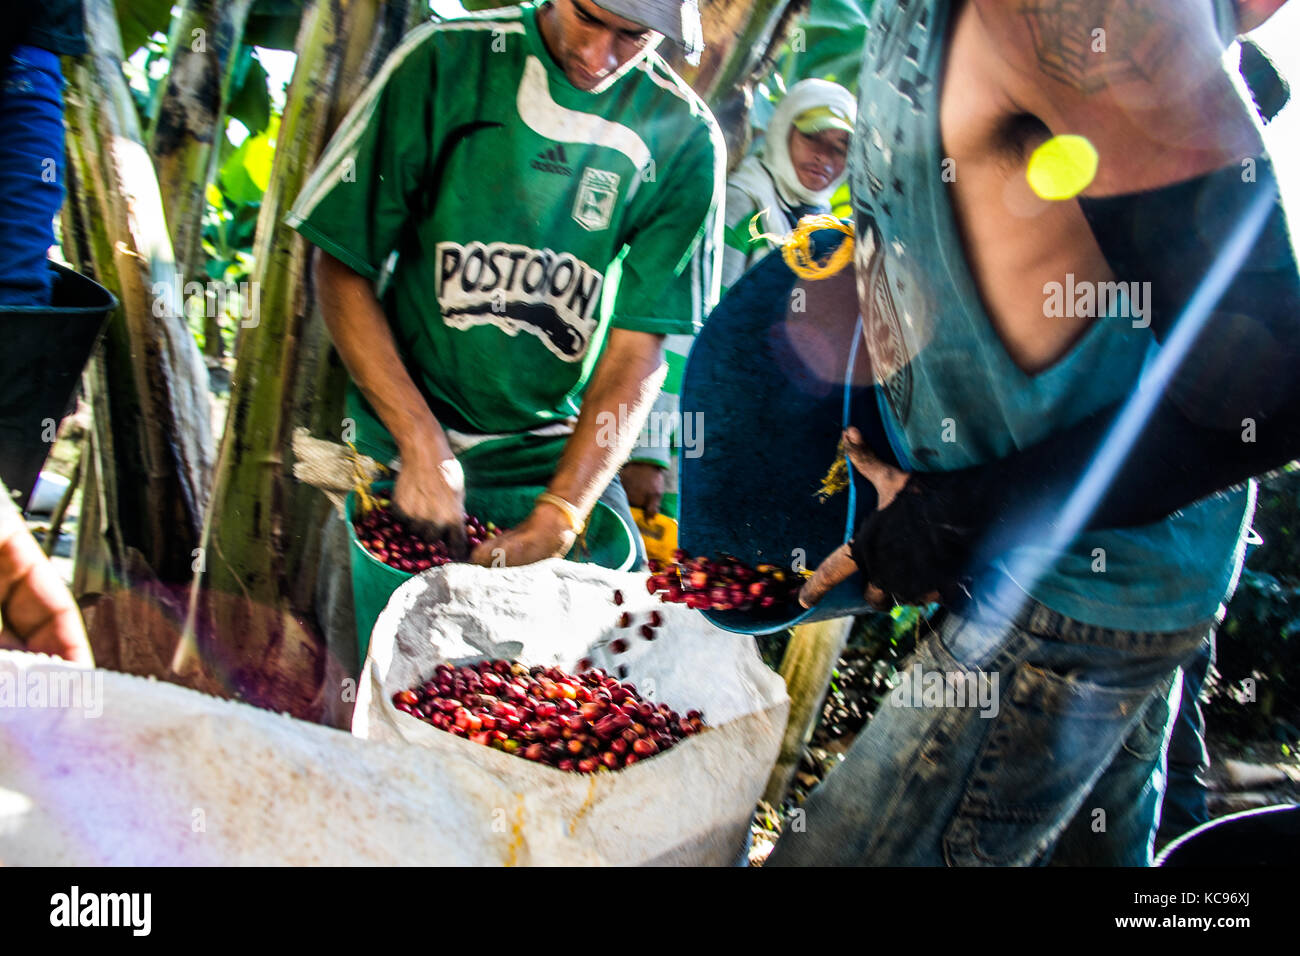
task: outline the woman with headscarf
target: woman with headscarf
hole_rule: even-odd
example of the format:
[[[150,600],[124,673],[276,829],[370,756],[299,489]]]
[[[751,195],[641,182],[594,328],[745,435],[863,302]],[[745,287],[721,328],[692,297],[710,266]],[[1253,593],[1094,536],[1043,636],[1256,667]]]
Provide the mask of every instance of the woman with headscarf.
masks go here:
[[[789,232],[803,216],[830,212],[830,198],[845,179],[847,151],[857,111],[853,95],[841,85],[818,79],[807,79],[795,84],[777,106],[769,122],[762,151],[745,158],[729,179],[726,197],[726,221],[729,237],[739,233],[744,249],[736,248],[730,237],[724,252],[722,285],[728,287],[773,247],[770,240],[750,240],[750,222],[759,215],[754,232],[777,236]]]

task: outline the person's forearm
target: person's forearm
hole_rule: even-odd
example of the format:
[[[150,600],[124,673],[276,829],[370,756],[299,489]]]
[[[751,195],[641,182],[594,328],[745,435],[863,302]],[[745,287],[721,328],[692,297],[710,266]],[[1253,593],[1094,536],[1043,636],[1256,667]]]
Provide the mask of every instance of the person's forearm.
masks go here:
[[[626,459],[663,382],[666,370],[662,355],[662,336],[619,329],[610,332],[604,351],[585,393],[575,431],[568,441],[548,490],[573,505],[582,514],[587,515]]]
[[[326,253],[318,251],[315,271],[318,299],[324,320],[334,343],[351,377],[395,440],[404,461],[418,456],[440,461],[452,456],[446,435],[411,378],[398,352],[390,326],[374,291],[373,283]]]

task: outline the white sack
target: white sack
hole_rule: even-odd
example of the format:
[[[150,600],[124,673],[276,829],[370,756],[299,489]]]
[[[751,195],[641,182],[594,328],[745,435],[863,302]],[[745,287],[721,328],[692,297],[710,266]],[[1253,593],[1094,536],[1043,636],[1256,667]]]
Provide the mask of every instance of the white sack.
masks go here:
[[[664,605],[645,591],[646,576],[556,560],[520,568],[492,569],[453,564],[412,579],[396,591],[376,624],[362,676],[353,733],[375,740],[412,743],[455,764],[458,776],[438,798],[439,812],[452,821],[459,852],[491,863],[580,864],[673,863],[720,866],[734,862],[742,849],[750,818],[778,754],[789,705],[783,682],[761,663],[753,638],[724,631],[681,605]],[[709,728],[666,751],[620,771],[584,775],[566,772],[474,744],[433,727],[392,707],[392,695],[430,678],[439,662],[465,663],[488,657],[574,670],[583,657],[612,673],[623,663],[639,692],[680,712],[700,709]],[[656,641],[644,641],[637,632],[651,609],[664,616]],[[484,808],[492,808],[507,833],[483,827]],[[629,651],[615,655],[604,646],[617,637],[628,639]],[[633,615],[632,628],[618,629],[615,623],[623,611]],[[615,588],[625,595],[621,607],[612,602]]]
[[[683,608],[660,606],[666,621],[653,645],[636,639],[627,657],[633,680],[680,710],[699,707],[713,728],[626,770],[591,777],[565,773],[470,743],[400,715],[382,692],[357,711],[371,717],[371,740],[161,682],[108,671],[83,669],[38,655],[0,651],[0,865],[355,865],[639,862],[731,863],[779,746],[788,704],[781,680],[761,665],[750,639],[717,630]],[[605,583],[625,581],[626,609],[640,612],[651,607],[642,576],[563,564],[549,575],[451,566],[410,581],[394,598],[423,609],[441,591],[465,594],[497,583],[476,614],[465,609],[443,616],[429,632],[450,653],[484,643],[485,625],[496,629],[499,653],[526,643],[525,661],[572,666],[572,648],[615,620]],[[422,669],[405,655],[392,664],[394,606],[381,618],[369,663],[360,696]],[[435,650],[411,621],[399,645],[427,655],[431,671]],[[578,613],[574,603],[592,587],[603,591],[601,612]],[[402,743],[399,727],[420,745]]]

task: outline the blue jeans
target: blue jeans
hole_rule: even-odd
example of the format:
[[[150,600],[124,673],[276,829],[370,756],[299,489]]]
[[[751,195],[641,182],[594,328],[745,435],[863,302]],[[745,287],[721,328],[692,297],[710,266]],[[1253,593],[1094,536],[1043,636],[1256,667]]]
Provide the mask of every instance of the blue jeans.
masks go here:
[[[1167,787],[1157,837],[1158,843],[1166,843],[1210,820],[1204,775],[1209,769],[1210,760],[1205,741],[1205,723],[1200,697],[1214,660],[1214,643],[1212,639],[1206,642],[1193,660],[1184,667],[1182,697],[1168,746]]]
[[[17,46],[14,51],[0,90],[0,203],[0,306],[44,306],[50,303],[51,277],[46,262],[48,249],[55,242],[53,221],[63,203],[64,143],[62,80],[59,58],[51,52],[32,46]]]
[[[1177,669],[1204,641],[1211,622],[1180,632],[1126,632],[1087,626],[1032,602],[1013,620],[950,613],[902,666],[903,684],[888,696],[838,768],[807,798],[800,827],[788,827],[766,865],[1029,865],[1047,863],[1068,825],[1075,839],[1054,862],[1148,865],[1158,800],[1142,799],[1161,761],[1169,727],[1169,697]]]

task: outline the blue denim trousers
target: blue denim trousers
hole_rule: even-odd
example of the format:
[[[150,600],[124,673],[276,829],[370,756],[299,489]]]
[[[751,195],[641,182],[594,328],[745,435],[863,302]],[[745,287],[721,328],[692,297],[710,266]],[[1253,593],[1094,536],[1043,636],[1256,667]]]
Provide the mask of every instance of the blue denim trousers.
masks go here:
[[[0,218],[0,306],[49,305],[52,281],[46,261],[48,248],[54,243],[53,221],[63,203],[64,141],[62,78],[59,57],[35,46],[17,46],[5,71],[0,94]]]
[[[792,818],[766,865],[1148,865],[1160,805],[1163,752],[1177,707],[1178,668],[1198,652],[1213,622],[1176,632],[1126,632],[1084,625],[1031,601],[1015,618],[949,613],[901,667],[902,685],[886,697],[839,767],[806,799],[801,820]],[[989,692],[976,698],[977,677]]]
[[[1205,720],[1200,698],[1214,662],[1214,641],[1204,644],[1195,658],[1184,667],[1181,702],[1175,718],[1173,731],[1167,749],[1167,785],[1156,842],[1163,845],[1210,820],[1204,776],[1209,769],[1210,761],[1205,741]]]

